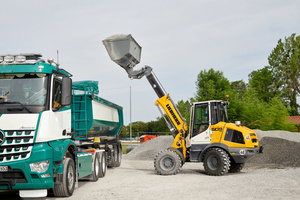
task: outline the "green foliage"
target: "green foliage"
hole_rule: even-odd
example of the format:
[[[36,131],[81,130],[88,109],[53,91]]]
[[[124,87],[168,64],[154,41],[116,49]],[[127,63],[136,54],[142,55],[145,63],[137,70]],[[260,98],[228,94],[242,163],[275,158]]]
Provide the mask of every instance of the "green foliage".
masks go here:
[[[257,97],[261,100],[268,102],[274,97],[280,95],[279,84],[273,73],[272,69],[268,66],[267,66],[263,68],[255,71],[253,71],[248,75],[249,79],[249,86],[257,93]]]
[[[295,126],[287,121],[287,119],[289,116],[288,110],[285,106],[283,102],[277,97],[272,98],[269,103],[259,99],[253,89],[250,87],[244,98],[242,107],[241,118],[246,121],[248,126],[253,129],[268,130],[284,130],[295,131]]]
[[[190,104],[190,102],[189,101],[185,101],[181,100],[177,102],[177,105],[176,105],[183,118],[185,118],[187,121],[188,122],[190,118],[189,110]]]
[[[233,90],[237,92],[239,100],[242,100],[244,95],[247,90],[247,86],[245,82],[242,80],[238,80],[240,81],[235,81],[230,83],[230,87],[232,91]]]
[[[156,121],[151,121],[147,123],[148,125],[147,133],[148,132],[169,132],[169,130],[163,117],[158,117]]]
[[[203,70],[198,74],[196,84],[197,92],[195,98],[196,101],[215,100],[220,99],[224,99],[225,95],[226,95],[225,92],[230,89],[230,83],[228,79],[224,77],[223,72],[219,71],[216,71],[212,68],[207,71]]]
[[[299,106],[297,103],[297,97],[300,93],[300,79],[299,81],[300,73],[300,36],[296,36],[296,34],[293,34],[289,37],[285,37],[284,42],[280,39],[277,45],[270,54],[268,58],[269,64],[273,73],[274,80],[274,86],[279,88],[282,94],[282,98],[289,106],[290,110],[290,114],[295,115],[299,115],[298,110]]]

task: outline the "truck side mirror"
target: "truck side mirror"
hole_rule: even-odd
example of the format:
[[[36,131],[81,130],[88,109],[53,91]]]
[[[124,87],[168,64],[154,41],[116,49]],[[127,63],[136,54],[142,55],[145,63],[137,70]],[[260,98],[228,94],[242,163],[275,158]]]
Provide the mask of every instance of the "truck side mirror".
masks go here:
[[[72,79],[68,77],[64,77],[62,80],[62,97],[61,102],[62,106],[67,106],[71,104],[72,104]]]

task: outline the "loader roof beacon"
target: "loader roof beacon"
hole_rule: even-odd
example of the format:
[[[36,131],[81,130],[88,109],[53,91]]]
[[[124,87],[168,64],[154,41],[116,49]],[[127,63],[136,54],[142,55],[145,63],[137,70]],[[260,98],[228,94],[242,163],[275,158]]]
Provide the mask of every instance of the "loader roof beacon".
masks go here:
[[[253,156],[262,152],[262,148],[259,145],[256,133],[238,122],[234,123],[227,123],[227,112],[226,105],[228,105],[228,96],[227,101],[217,100],[201,102],[195,102],[191,104],[191,110],[190,129],[188,133],[186,120],[182,116],[168,94],[164,90],[157,78],[154,74],[150,66],[145,66],[135,71],[134,66],[140,62],[141,52],[141,48],[131,35],[120,34],[109,37],[102,41],[111,59],[123,68],[131,79],[141,79],[144,75],[146,77],[159,98],[155,102],[166,122],[174,138],[173,146],[158,153],[154,160],[154,165],[158,174],[165,175],[177,174],[182,166],[186,162],[203,162],[207,174],[215,176],[225,175],[229,172],[239,172],[243,167],[246,161]]]
[[[0,190],[19,190],[20,197],[39,197],[46,196],[49,190],[56,197],[66,197],[72,195],[78,179],[88,179],[94,181],[105,176],[107,166],[118,167],[121,163],[121,144],[119,138],[119,134],[123,125],[123,115],[122,107],[98,96],[98,81],[86,81],[72,82],[70,73],[63,69],[50,58],[46,63],[40,54],[34,54],[0,55]]]

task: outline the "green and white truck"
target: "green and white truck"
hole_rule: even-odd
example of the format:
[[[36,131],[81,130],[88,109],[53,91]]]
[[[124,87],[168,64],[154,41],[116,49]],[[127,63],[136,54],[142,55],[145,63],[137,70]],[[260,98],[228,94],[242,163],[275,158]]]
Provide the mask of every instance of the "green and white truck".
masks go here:
[[[98,92],[98,81],[90,81],[72,82],[71,74],[62,68],[51,58],[45,62],[40,54],[19,54],[0,55],[0,190],[18,190],[21,197],[42,197],[51,194],[60,197],[71,196],[80,178],[95,181],[105,176],[107,167],[120,167],[122,154],[119,134],[123,125],[123,112],[122,107],[97,96]]]

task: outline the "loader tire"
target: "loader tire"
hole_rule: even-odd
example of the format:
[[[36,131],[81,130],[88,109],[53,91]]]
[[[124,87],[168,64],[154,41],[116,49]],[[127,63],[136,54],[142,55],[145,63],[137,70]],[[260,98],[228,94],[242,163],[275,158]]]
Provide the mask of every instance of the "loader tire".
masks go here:
[[[241,171],[245,165],[245,163],[239,163],[231,162],[230,168],[229,169],[229,173],[237,173]]]
[[[160,151],[156,156],[154,160],[154,166],[157,173],[161,175],[174,175],[178,173],[179,172],[182,165],[181,159],[179,155],[175,152],[171,150],[162,150],[164,151]]]
[[[230,159],[227,153],[227,152],[222,149],[218,148],[211,148],[205,153],[204,158],[204,163],[203,163],[205,171],[206,171],[208,175],[217,176],[219,176],[227,174],[230,167]]]
[[[63,174],[63,178],[62,183],[58,184],[55,184],[53,189],[53,193],[55,197],[67,197],[72,196],[73,193],[75,188],[76,175],[75,164],[73,159],[67,157],[64,161]]]

